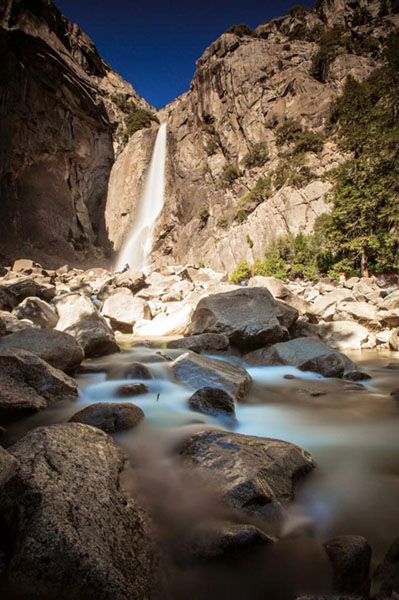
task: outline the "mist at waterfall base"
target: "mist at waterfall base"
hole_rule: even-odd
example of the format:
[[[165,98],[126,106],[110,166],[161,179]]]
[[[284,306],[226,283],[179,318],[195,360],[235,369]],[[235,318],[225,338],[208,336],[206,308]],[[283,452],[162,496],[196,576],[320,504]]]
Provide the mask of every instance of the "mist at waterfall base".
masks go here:
[[[155,222],[163,207],[164,199],[164,177],[165,171],[167,126],[164,122],[159,128],[156,139],[149,169],[147,174],[143,193],[141,194],[134,217],[133,225],[119,254],[116,265],[116,270],[120,272],[127,264],[131,269],[138,270],[142,270],[147,266],[148,260],[152,245],[153,237],[153,229]]]
[[[173,359],[182,352],[134,345],[118,354],[88,361],[92,371],[78,376],[80,395],[77,402],[55,405],[8,428],[8,445],[35,426],[66,421],[80,409],[93,403],[115,401],[117,388],[126,381],[121,374],[132,361],[145,363],[153,378],[143,381],[149,392],[132,398],[132,402],[142,408],[146,418],[138,427],[113,436],[125,448],[133,468],[124,474],[123,486],[141,498],[154,523],[154,534],[161,549],[170,589],[168,600],[294,600],[303,594],[328,594],[331,590],[331,571],[322,547],[323,542],[337,535],[364,535],[373,548],[372,571],[382,559],[396,532],[398,487],[396,405],[388,394],[395,385],[395,372],[384,368],[390,357],[372,351],[349,355],[373,378],[361,387],[336,379],[326,379],[313,373],[304,373],[292,367],[247,367],[254,383],[245,404],[236,404],[237,423],[232,430],[237,433],[282,439],[294,443],[311,452],[318,467],[297,488],[295,502],[289,505],[280,532],[282,539],[274,545],[251,544],[210,560],[191,561],[198,531],[209,541],[220,523],[254,526],[268,534],[270,526],[242,512],[236,512],[220,500],[216,482],[180,459],[177,450],[181,442],[197,432],[210,428],[227,429],[224,421],[192,411],[186,403],[193,391],[175,381],[165,351]],[[217,356],[235,362],[237,357]]]

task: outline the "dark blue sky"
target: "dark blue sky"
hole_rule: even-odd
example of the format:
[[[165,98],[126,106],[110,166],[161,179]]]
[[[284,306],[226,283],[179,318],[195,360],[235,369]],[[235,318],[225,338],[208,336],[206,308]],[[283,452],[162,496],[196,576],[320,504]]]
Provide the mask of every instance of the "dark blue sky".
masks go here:
[[[55,4],[72,21],[78,24],[93,40],[104,59],[127,80],[131,82],[135,89],[156,107],[160,108],[188,89],[195,69],[195,63],[207,46],[232,24],[246,23],[253,28],[273,17],[284,15],[292,5],[296,4],[295,0],[282,0],[278,2],[267,0],[203,0],[197,3],[186,0],[143,0],[139,2],[126,0],[55,0]],[[305,5],[313,5],[308,0]]]

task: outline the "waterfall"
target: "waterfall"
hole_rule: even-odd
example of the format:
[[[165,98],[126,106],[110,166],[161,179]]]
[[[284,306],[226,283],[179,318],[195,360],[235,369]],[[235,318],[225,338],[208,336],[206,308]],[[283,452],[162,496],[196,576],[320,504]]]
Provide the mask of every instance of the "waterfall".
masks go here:
[[[139,200],[132,228],[119,254],[116,266],[116,270],[122,270],[127,263],[130,268],[140,270],[147,266],[148,258],[152,247],[153,237],[153,226],[163,207],[164,199],[164,179],[166,152],[166,123],[163,123],[159,129],[154,147],[150,165],[147,175],[144,189]]]

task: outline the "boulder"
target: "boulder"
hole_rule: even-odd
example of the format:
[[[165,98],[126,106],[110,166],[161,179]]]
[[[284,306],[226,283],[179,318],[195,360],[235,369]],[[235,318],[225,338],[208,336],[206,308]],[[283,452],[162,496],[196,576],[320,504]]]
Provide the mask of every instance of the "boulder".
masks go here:
[[[399,309],[390,309],[392,310],[382,311],[378,312],[377,319],[381,322],[382,326],[390,328],[395,328],[399,327]]]
[[[216,431],[204,431],[196,434],[184,442],[180,449],[181,456],[213,477],[222,497],[232,507],[272,521],[280,519],[284,513],[284,504],[294,498],[294,487],[299,480],[315,466],[311,455],[297,446],[280,440]]]
[[[0,317],[4,324],[6,329],[5,334],[15,333],[15,332],[24,330],[28,328],[28,329],[37,328],[30,320],[24,319],[20,320],[13,314],[9,312],[5,311],[0,311]]]
[[[177,380],[192,389],[196,390],[206,387],[214,387],[222,389],[232,396],[237,401],[244,401],[248,393],[252,379],[243,367],[220,360],[206,357],[191,352],[187,352],[178,357],[171,365],[172,372]]]
[[[399,400],[399,387],[397,388],[395,388],[390,394],[394,400]]]
[[[264,287],[268,289],[275,299],[283,300],[287,304],[297,310],[300,315],[303,315],[307,313],[310,307],[309,303],[299,296],[295,294],[282,283],[282,281],[273,277],[255,276],[250,279],[248,283],[248,287]]]
[[[241,288],[234,291],[212,295],[201,299],[194,312],[188,331],[189,336],[204,333],[213,333],[224,334],[229,338],[230,342],[240,348],[249,350],[287,339],[288,335],[287,329],[278,321],[287,313],[277,303],[269,291],[264,288]]]
[[[370,333],[364,326],[352,321],[330,321],[332,322],[322,324],[318,327],[323,341],[333,348],[341,350],[356,349],[360,349],[368,340]]]
[[[213,416],[220,416],[235,417],[235,408],[234,399],[223,389],[211,387],[203,387],[196,391],[188,400],[189,407],[194,411]]]
[[[61,371],[52,367],[34,354],[21,349],[0,347],[0,410],[13,412],[27,410],[34,411],[45,408],[50,404],[65,400],[75,400],[78,395],[78,389],[74,380],[66,375]]]
[[[19,319],[27,319],[37,326],[42,328],[51,329],[57,325],[58,320],[58,316],[55,310],[45,301],[35,297],[26,297],[19,305],[15,307],[12,314]]]
[[[0,341],[0,347],[17,348],[31,352],[35,354],[52,366],[67,372],[73,372],[81,363],[84,357],[84,353],[82,348],[74,337],[65,332],[54,330],[46,330],[34,328],[28,328],[6,336]]]
[[[288,342],[278,343],[268,348],[264,348],[248,353],[242,359],[249,364],[270,366],[273,365],[289,365],[294,366],[304,371],[312,371],[320,374],[326,377],[340,377],[347,371],[355,369],[354,363],[347,357],[343,354],[331,348],[322,342],[318,342],[309,338],[298,338]]]
[[[101,289],[105,286],[113,283],[114,279],[114,275],[109,271],[101,267],[97,267],[84,271],[81,275],[79,279],[83,284],[83,286],[90,286],[90,291],[94,294],[98,294]]]
[[[136,271],[129,269],[129,270],[119,273],[115,277],[115,283],[116,287],[128,288],[131,292],[136,293],[142,289],[146,285],[145,281],[145,277],[144,273],[140,271]]]
[[[380,306],[382,308],[386,310],[399,309],[399,289],[397,289],[389,294],[381,301]]]
[[[16,296],[4,286],[0,284],[0,311],[11,311],[18,303]]]
[[[390,547],[382,563],[377,568],[374,574],[374,578],[380,585],[380,592],[377,596],[377,598],[396,598],[395,594],[399,594],[399,537],[394,540],[394,541]]]
[[[118,387],[115,391],[114,396],[119,398],[130,397],[137,395],[143,394],[148,392],[148,387],[143,383],[134,382],[132,383],[125,383]]]
[[[15,260],[12,267],[12,271],[17,272],[23,272],[27,274],[29,274],[33,273],[36,269],[42,270],[42,266],[38,263],[34,262],[33,260],[27,259],[19,259]]]
[[[167,343],[167,347],[173,349],[183,348],[197,353],[206,352],[211,352],[215,350],[226,350],[229,346],[229,340],[227,336],[220,334],[204,333],[206,334],[202,334],[180,338]]]
[[[135,323],[144,319],[151,319],[151,311],[146,301],[134,296],[130,289],[126,288],[118,288],[110,294],[104,302],[101,312],[105,317],[109,318],[113,329],[118,329],[123,332],[130,333],[133,331],[133,327]]]
[[[83,349],[86,357],[92,357],[106,355],[120,350],[113,333],[111,329],[89,298],[80,294],[72,293],[58,297],[55,301],[55,306],[60,318],[56,326],[57,330],[64,331],[75,337]]]
[[[18,462],[15,457],[10,454],[0,445],[0,490],[7,482],[15,474],[17,470]],[[1,548],[0,551],[1,554]]]
[[[332,569],[333,578],[332,585],[332,592],[337,593],[358,595],[362,597],[368,597],[370,589],[370,583],[369,574],[372,549],[364,537],[353,535],[337,536],[324,544],[324,548],[328,556]]]
[[[289,332],[292,338],[308,337],[317,341],[321,341],[321,335],[320,326],[316,324],[308,322],[304,319],[299,318],[290,328]]]
[[[399,351],[399,328],[392,331],[391,335],[389,339],[389,347],[394,351]]]
[[[75,422],[93,426],[98,428],[107,433],[112,433],[129,429],[136,426],[144,417],[144,413],[141,408],[131,403],[105,402],[101,402],[92,404],[76,413],[70,420],[70,422]]]
[[[127,496],[120,479],[126,460],[125,455],[110,437],[98,429],[77,423],[38,428],[30,432],[8,451],[21,463],[17,475],[8,482],[0,494],[0,503],[3,527],[10,541],[7,558],[6,583],[11,591],[10,596],[38,599],[68,598],[94,600],[140,600],[151,597],[152,591],[157,585],[157,569],[148,516],[135,498]]]
[[[135,362],[125,365],[121,364],[113,366],[109,371],[107,375],[107,379],[152,379],[151,373],[147,366],[141,363]]]
[[[331,320],[334,313],[336,305],[340,302],[349,301],[354,299],[352,292],[345,288],[337,288],[332,291],[318,298],[314,303],[309,310],[309,316]]]
[[[190,320],[193,310],[191,306],[182,304],[177,311],[169,315],[162,313],[157,314],[151,321],[146,320],[142,320],[136,323],[133,330],[135,335],[143,337],[151,336],[149,337],[171,336],[184,334],[190,322]]]
[[[340,302],[338,306],[338,312],[346,314],[351,320],[351,318],[361,323],[368,323],[377,320],[377,308],[371,304],[364,302],[358,302],[350,301],[348,302]]]
[[[2,285],[7,291],[14,295],[18,303],[28,297],[37,297],[49,302],[55,297],[56,289],[54,285],[43,283],[38,283],[34,278],[23,276],[17,276],[11,279],[3,280]]]
[[[6,333],[6,324],[4,320],[0,317],[0,337],[5,335]]]

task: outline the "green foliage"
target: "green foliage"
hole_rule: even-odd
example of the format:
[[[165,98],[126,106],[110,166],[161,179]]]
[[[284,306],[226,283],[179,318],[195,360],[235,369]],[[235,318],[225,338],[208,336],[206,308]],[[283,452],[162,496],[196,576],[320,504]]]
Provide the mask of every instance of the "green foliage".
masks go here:
[[[127,114],[133,112],[137,110],[137,105],[132,101],[125,98],[123,98],[116,96],[112,96],[112,100],[117,107],[123,112]]]
[[[302,132],[302,127],[300,123],[296,120],[291,119],[287,119],[276,131],[276,144],[279,146],[295,141],[300,133]]]
[[[222,188],[230,187],[237,178],[241,176],[241,171],[234,165],[228,162],[223,168],[222,173],[217,183],[217,187],[224,187]]]
[[[205,268],[205,263],[203,261],[199,261],[197,267],[198,265],[199,270],[201,268]]]
[[[328,74],[328,70],[330,65],[342,49],[346,48],[350,40],[341,26],[334,26],[333,28],[325,30],[323,34],[321,35],[319,48],[312,60],[311,73],[315,78],[322,82],[325,82]]]
[[[263,166],[267,161],[269,157],[269,151],[266,142],[259,142],[254,145],[244,157],[242,161],[245,167],[250,168]]]
[[[203,204],[198,211],[197,216],[200,222],[199,226],[200,228],[201,229],[205,227],[209,218],[210,214],[207,206]]]
[[[252,249],[254,245],[254,242],[249,234],[247,234],[246,239],[247,242],[249,247]]]
[[[242,281],[248,281],[252,275],[252,269],[247,261],[242,261],[230,275],[230,281],[233,283],[238,284]]]
[[[223,228],[227,228],[228,224],[228,219],[226,215],[225,214],[221,214],[218,218],[216,223],[218,227]]]
[[[304,130],[297,135],[295,145],[293,152],[295,154],[301,154],[307,152],[313,152],[317,154],[323,149],[324,141],[324,136],[320,133],[308,130]]]
[[[270,256],[266,257],[262,260],[256,258],[254,265],[254,274],[264,276],[272,276],[279,279],[285,281],[287,277],[288,268],[283,259],[279,258],[277,254]]]
[[[219,148],[218,140],[215,137],[211,137],[208,141],[205,146],[205,150],[208,156],[209,156],[215,155]]]
[[[352,21],[352,26],[355,27],[362,26],[367,24],[370,23],[371,19],[372,19],[371,15],[367,9],[363,6],[358,6],[355,10],[353,14]]]
[[[125,121],[124,141],[128,141],[129,137],[139,130],[141,129],[150,127],[152,122],[160,123],[158,117],[152,113],[146,110],[140,109],[135,109],[126,116]]]
[[[280,159],[277,167],[273,173],[273,179],[274,187],[278,190],[285,186],[290,186],[298,189],[308,184],[314,177],[314,176],[310,169],[306,164],[306,160],[304,154],[289,154]]]
[[[363,270],[393,272],[398,269],[399,234],[399,37],[397,31],[388,39],[385,51],[386,65],[373,71],[368,78],[360,82],[349,76],[342,96],[334,103],[331,114],[331,121],[341,149],[353,155],[332,174],[333,186],[330,201],[332,205],[331,214],[322,227],[332,259],[331,271],[338,264],[350,265],[352,269]]]
[[[259,178],[254,188],[247,194],[237,202],[234,214],[235,221],[244,222],[249,214],[254,211],[257,206],[269,198],[273,195],[273,189],[270,175],[269,177]]]
[[[249,36],[256,37],[256,32],[249,27],[248,25],[244,24],[237,24],[239,25],[234,25],[227,29],[225,33],[232,33],[238,36],[238,37]]]

